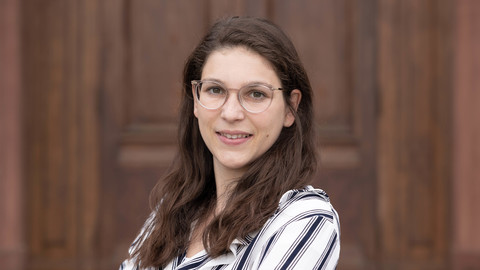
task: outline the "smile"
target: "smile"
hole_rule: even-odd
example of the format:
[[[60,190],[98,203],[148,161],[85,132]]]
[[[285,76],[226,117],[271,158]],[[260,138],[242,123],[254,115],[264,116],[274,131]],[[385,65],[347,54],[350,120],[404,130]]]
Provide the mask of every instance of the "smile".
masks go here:
[[[233,134],[223,133],[219,133],[220,135],[229,139],[242,139],[247,138],[251,136],[250,134]]]

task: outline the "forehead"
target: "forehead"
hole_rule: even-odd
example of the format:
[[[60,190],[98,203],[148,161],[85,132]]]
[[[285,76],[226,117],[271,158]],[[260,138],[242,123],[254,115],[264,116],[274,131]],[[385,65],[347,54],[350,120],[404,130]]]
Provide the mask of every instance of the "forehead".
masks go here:
[[[236,86],[255,81],[256,82],[262,82],[273,85],[279,85],[280,81],[272,64],[265,58],[254,51],[238,46],[240,47],[224,47],[216,50],[211,53],[206,60],[205,64],[202,71],[202,79],[213,79],[232,86],[236,85]]]

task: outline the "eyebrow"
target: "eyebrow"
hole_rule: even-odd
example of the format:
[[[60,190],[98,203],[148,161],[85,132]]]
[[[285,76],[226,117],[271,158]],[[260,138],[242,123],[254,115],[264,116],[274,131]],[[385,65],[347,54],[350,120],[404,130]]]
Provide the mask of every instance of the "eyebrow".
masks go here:
[[[269,83],[262,81],[249,81],[245,83],[244,84],[243,82],[241,87],[248,85],[263,85],[274,88],[273,87],[273,85]],[[203,80],[213,81],[223,85],[226,86],[226,83],[221,80],[213,78],[207,78],[209,77],[202,79]]]

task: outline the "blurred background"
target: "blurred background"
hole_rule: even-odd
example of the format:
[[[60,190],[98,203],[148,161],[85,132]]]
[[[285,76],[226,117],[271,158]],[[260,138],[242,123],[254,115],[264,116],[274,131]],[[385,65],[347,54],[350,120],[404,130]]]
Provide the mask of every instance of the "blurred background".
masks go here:
[[[305,65],[315,91],[315,117],[322,163],[313,183],[328,192],[340,215],[342,228],[342,253],[338,269],[480,269],[480,119],[480,0],[310,0],[292,1],[270,0],[201,1],[121,0],[0,0],[0,268],[8,270],[35,269],[115,269],[127,255],[127,249],[149,212],[148,194],[169,165],[176,151],[177,108],[180,96],[182,67],[186,58],[213,21],[228,15],[249,15],[269,18],[283,28],[293,40]]]

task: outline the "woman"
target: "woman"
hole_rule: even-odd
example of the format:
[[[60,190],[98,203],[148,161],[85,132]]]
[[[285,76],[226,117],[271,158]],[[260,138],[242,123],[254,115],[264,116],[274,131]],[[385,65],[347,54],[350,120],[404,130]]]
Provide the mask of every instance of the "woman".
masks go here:
[[[122,264],[120,269],[332,269],[336,267],[340,250],[338,217],[324,191],[306,185],[317,167],[312,122],[312,90],[307,76],[291,41],[278,27],[263,19],[233,17],[216,22],[185,63],[179,133],[179,154],[166,177],[152,191],[151,201],[154,211],[130,249],[131,257]]]

